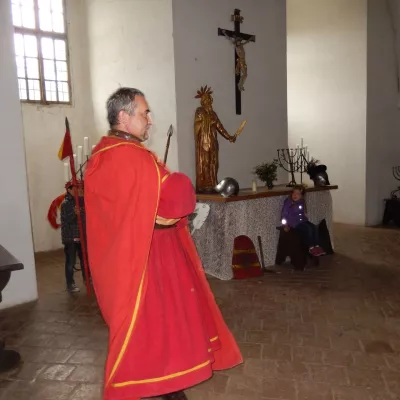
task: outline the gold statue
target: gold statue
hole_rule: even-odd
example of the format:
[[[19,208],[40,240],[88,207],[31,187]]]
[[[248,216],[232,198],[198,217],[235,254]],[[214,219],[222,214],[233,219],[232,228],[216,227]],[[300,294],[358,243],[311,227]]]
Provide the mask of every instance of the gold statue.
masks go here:
[[[218,151],[219,149],[217,135],[217,131],[226,139],[233,143],[235,142],[237,137],[243,129],[246,121],[243,122],[233,137],[231,136],[224,127],[212,107],[213,100],[211,95],[212,91],[210,87],[205,86],[198,90],[195,98],[200,98],[201,103],[201,107],[197,108],[195,115],[194,129],[196,153],[196,191],[199,193],[213,193],[217,184],[217,176],[219,164],[218,161]]]
[[[251,36],[248,40],[244,40],[239,37],[234,37],[232,38],[227,35],[225,30],[222,30],[222,32],[225,36],[227,38],[234,44],[236,52],[237,58],[235,70],[235,74],[241,76],[238,84],[238,88],[240,91],[244,91],[244,83],[248,76],[247,71],[247,66],[245,58],[245,54],[244,45],[255,39],[255,35]]]

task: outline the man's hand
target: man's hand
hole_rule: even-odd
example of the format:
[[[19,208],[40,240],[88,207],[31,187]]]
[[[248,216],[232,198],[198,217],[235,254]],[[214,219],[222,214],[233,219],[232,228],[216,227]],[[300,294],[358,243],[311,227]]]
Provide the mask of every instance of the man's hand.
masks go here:
[[[284,230],[285,232],[289,232],[290,229],[289,226],[285,225],[287,226],[284,226]]]
[[[236,136],[231,136],[229,139],[229,140],[231,143],[235,143],[236,141],[237,136],[235,135]]]
[[[173,225],[180,221],[180,218],[176,219],[168,219],[158,216],[157,217],[155,222],[160,225],[163,225],[168,226]]]

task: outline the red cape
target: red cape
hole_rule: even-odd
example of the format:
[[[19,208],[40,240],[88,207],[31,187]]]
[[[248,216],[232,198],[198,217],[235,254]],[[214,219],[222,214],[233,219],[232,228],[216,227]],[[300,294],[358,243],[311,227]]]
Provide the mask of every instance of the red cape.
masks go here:
[[[61,225],[57,223],[57,215],[59,208],[60,210],[61,205],[65,198],[65,193],[63,193],[55,199],[52,202],[49,208],[47,218],[51,226],[55,229],[57,229],[61,227]]]
[[[157,162],[149,151],[139,144],[112,138],[103,138],[94,150],[85,175],[85,201],[88,244],[93,282],[100,309],[110,331],[108,359],[106,365],[105,384],[110,384],[121,361],[131,333],[134,328],[142,296],[147,283],[145,274],[159,198],[161,179]],[[140,191],[136,188],[147,188]]]
[[[154,155],[140,144],[114,138],[103,138],[95,149],[89,163],[85,177],[85,195],[88,247],[93,282],[99,305],[110,332],[108,355],[105,374],[105,395],[107,399],[127,398],[121,392],[127,390],[126,396],[131,387],[123,387],[115,381],[115,376],[119,368],[124,368],[124,357],[137,322],[137,318],[147,287],[147,275],[146,271],[155,220],[159,204],[161,184],[166,171]],[[215,361],[212,368],[216,370],[230,368],[242,362],[241,354],[232,335],[225,324],[211,292],[189,231],[185,229],[180,229],[181,240],[196,268],[196,273],[208,299],[209,307],[216,324],[221,344],[220,350],[215,352]],[[134,395],[128,399],[137,400]]]

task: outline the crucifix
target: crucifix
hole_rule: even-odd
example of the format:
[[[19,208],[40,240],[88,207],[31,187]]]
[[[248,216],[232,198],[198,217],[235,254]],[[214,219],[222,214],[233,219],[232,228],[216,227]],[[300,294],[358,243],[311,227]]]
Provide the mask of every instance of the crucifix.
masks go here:
[[[224,36],[230,40],[234,44],[235,48],[234,58],[235,62],[235,80],[236,114],[241,116],[241,92],[244,91],[244,84],[247,77],[247,66],[245,58],[245,54],[244,45],[250,42],[255,42],[255,36],[253,35],[242,33],[240,30],[240,25],[243,21],[243,18],[240,14],[240,9],[235,9],[231,19],[234,23],[234,31],[218,28],[218,36]]]

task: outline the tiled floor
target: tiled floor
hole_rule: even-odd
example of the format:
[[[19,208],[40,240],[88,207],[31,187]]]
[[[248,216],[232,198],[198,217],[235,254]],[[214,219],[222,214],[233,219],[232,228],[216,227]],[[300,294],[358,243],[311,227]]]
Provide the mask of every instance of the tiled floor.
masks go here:
[[[400,261],[400,231],[335,226],[335,243],[338,254],[330,258],[323,259],[318,269],[310,269],[303,273],[292,273],[287,268],[279,274],[266,274],[263,279],[224,282],[211,279],[211,285],[219,304],[243,351],[246,363],[233,370],[215,374],[213,379],[186,392],[190,400],[273,400],[394,400],[400,398]],[[0,382],[0,399],[8,400],[100,400],[107,331],[98,312],[94,299],[81,294],[73,297],[64,292],[62,253],[37,256],[37,263],[40,299],[35,305],[0,313],[0,335],[6,336],[8,345],[17,348],[22,355],[25,364],[19,370],[2,376]]]

